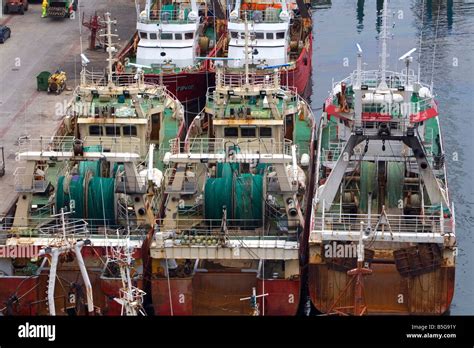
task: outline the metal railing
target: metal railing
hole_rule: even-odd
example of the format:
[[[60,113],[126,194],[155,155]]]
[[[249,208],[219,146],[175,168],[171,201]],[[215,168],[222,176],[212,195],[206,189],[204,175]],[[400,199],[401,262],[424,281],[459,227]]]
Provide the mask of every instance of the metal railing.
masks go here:
[[[70,136],[58,136],[44,137],[40,136],[39,138],[29,139],[25,139],[18,142],[18,153],[33,152],[38,152],[42,153],[47,152],[56,152],[61,155],[69,155],[73,150],[74,143],[79,140],[84,147],[98,145],[102,148],[97,151],[102,153],[115,152],[123,152],[139,154],[141,153],[141,139],[134,137],[97,137],[91,136],[87,137],[83,140]]]
[[[49,183],[49,179],[48,181],[45,174],[36,174],[26,173],[26,167],[17,167],[13,173],[14,177],[14,187],[16,192],[45,192],[46,189]],[[43,168],[46,170],[48,168]]]
[[[241,103],[233,104],[228,102],[227,97],[220,96],[218,92],[214,90],[208,92],[206,96],[206,107],[212,107],[213,103],[216,106],[228,107],[228,112],[231,112],[231,109],[234,108],[234,115],[227,114],[223,117],[240,118],[252,118],[250,119],[269,118],[267,117],[262,117],[262,113],[264,116],[270,113],[272,119],[281,117],[287,114],[296,113],[300,104],[295,91],[293,95],[289,90],[278,89],[283,93],[285,93],[285,98],[281,98],[276,97],[271,99],[267,99],[269,104],[267,108],[263,108],[263,98],[259,97],[254,97],[260,99],[254,99],[254,106],[259,104],[262,108],[258,107],[254,110],[250,107],[253,105],[249,103],[252,101],[248,98],[242,99]],[[271,103],[277,108],[278,114],[272,112]],[[242,115],[239,115],[238,108],[242,108]],[[246,112],[248,107],[250,113]]]
[[[88,227],[88,223],[82,219],[68,219],[63,223],[59,223],[51,226],[41,227],[39,229],[39,237],[51,237],[66,236],[72,238],[84,238],[89,236],[90,234]]]
[[[18,153],[30,151],[46,152],[50,151],[59,152],[68,152],[72,151],[75,137],[71,136],[39,136],[41,137],[32,139],[28,138],[18,141]]]
[[[180,218],[179,215],[173,221],[173,227],[165,221],[157,220],[156,225],[158,229],[157,232],[161,232],[170,233],[170,237],[174,239],[182,239],[186,235],[194,238],[205,237],[219,238],[225,235],[230,238],[235,238],[268,239],[290,240],[295,238],[295,236],[287,233],[275,233],[275,231],[270,234],[264,229],[262,220],[240,219],[227,219],[226,224],[225,233],[222,232],[222,219],[184,218]],[[297,219],[289,219],[290,223],[298,225],[300,221]]]
[[[216,73],[216,88],[237,88],[247,86],[249,85],[263,89],[279,89],[281,84],[280,77],[279,73],[259,73],[249,74],[248,77],[241,71],[238,73],[225,73],[219,69]]]
[[[64,234],[63,225],[58,215],[54,216],[49,215],[47,216],[39,216],[29,217],[22,226],[12,226],[16,217],[4,217],[0,218],[0,233],[4,236],[19,236],[21,237],[55,239]],[[102,219],[84,219],[69,217],[65,218],[66,235],[72,237],[83,238],[108,236],[108,238],[116,238],[117,230],[121,231],[120,235],[128,234],[128,227],[123,225],[112,224]],[[147,229],[138,226],[130,229],[132,239],[139,239],[146,235]]]
[[[401,86],[405,87],[413,87],[415,83],[429,90],[432,96],[424,98],[415,102],[407,100],[403,102],[386,102],[383,107],[384,113],[396,117],[412,117],[420,116],[419,114],[429,109],[433,109],[438,113],[438,107],[431,91],[431,87],[426,84],[419,82],[413,71],[407,77],[406,72],[402,72],[386,71],[386,82],[389,88],[397,88]],[[361,85],[365,85],[373,89],[377,88],[381,82],[382,76],[382,72],[378,70],[361,71]],[[337,99],[334,91],[337,85],[344,83],[349,86],[355,86],[359,78],[356,70],[351,75],[338,82],[333,82],[332,87],[332,91],[327,101],[337,104]],[[367,104],[363,106],[363,113],[381,113],[378,106],[383,104],[374,103],[373,105]],[[388,106],[390,106],[390,110],[386,110]]]
[[[128,153],[143,154],[144,151],[147,151],[142,143],[141,139],[137,137],[110,137],[92,136],[88,136],[84,138],[83,145],[84,147],[93,146],[100,146],[101,150],[98,152]]]
[[[172,193],[193,194],[197,192],[198,188],[198,178],[195,176],[193,176],[185,171],[181,172],[177,172],[175,168],[167,168],[165,172],[164,177],[165,193]],[[174,187],[173,184],[177,180],[182,181],[182,185],[178,188]],[[195,173],[195,171],[192,172]]]
[[[378,87],[381,82],[382,76],[382,72],[379,70],[366,70],[361,72],[361,84],[366,85],[370,88],[374,88]],[[385,71],[385,75],[387,84],[389,88],[397,88],[400,86],[406,86],[407,77],[406,72]],[[338,82],[333,82],[333,89],[339,84],[343,82],[349,85],[356,85],[358,77],[357,71],[353,71],[351,75],[342,80]],[[411,69],[408,78],[408,86],[412,86],[418,82],[417,77]],[[428,85],[420,84],[425,87],[429,87]]]
[[[383,214],[389,224],[384,224],[384,233],[390,234],[390,231],[394,233],[430,233],[442,235],[453,232],[452,225],[449,219],[442,218],[440,214],[426,215]],[[312,231],[317,232],[329,232],[333,233],[342,232],[350,232],[359,233],[361,228],[361,223],[364,223],[364,229],[370,225],[373,233],[381,233],[381,224],[376,231],[374,229],[383,216],[380,214],[371,214],[370,223],[367,214],[346,214],[326,212],[324,213],[319,213],[313,217]]]
[[[243,153],[241,154],[280,155],[291,155],[292,140],[286,140],[283,142],[276,142],[272,139],[254,139],[234,142],[227,140],[224,138],[193,138],[186,141],[182,141],[178,138],[174,139],[170,140],[170,150],[173,155],[182,153],[189,154],[225,154],[229,155]]]
[[[246,19],[250,23],[254,22],[255,23],[266,23],[270,24],[279,23],[286,23],[287,21],[280,19],[280,9],[274,8],[269,4],[268,8],[261,10],[238,10],[238,18],[235,19],[231,17],[230,21],[234,23],[243,23]],[[289,13],[291,12],[289,9]]]
[[[147,81],[145,84],[143,76],[138,76],[134,73],[116,73],[116,72],[112,74],[112,82],[116,87],[141,88],[145,87],[152,88],[163,91],[164,87],[158,84],[154,84]],[[75,95],[83,87],[90,87],[102,89],[108,91],[108,88],[106,89],[104,88],[108,87],[108,80],[104,72],[98,72],[86,71],[81,73],[81,86],[78,86]],[[161,92],[157,92],[157,94]]]
[[[159,23],[170,24],[179,24],[196,23],[196,20],[189,19],[189,14],[191,11],[191,7],[184,7],[177,10],[149,10],[149,17],[145,17],[139,16],[138,22],[148,24],[155,24]]]

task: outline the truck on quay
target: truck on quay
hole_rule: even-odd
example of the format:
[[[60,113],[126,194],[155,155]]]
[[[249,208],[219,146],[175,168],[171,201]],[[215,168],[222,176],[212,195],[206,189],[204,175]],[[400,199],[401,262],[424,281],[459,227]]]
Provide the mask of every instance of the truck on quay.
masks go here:
[[[28,0],[7,0],[5,3],[4,8],[4,12],[5,14],[12,13],[18,13],[23,15],[26,10],[27,12],[28,8]]]
[[[73,12],[77,10],[77,6],[78,0],[44,0],[42,4],[42,17],[61,18],[69,18]]]

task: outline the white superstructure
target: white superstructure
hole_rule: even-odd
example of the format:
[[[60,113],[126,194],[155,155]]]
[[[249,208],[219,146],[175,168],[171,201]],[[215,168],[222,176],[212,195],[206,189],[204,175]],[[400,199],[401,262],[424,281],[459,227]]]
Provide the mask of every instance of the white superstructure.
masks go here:
[[[137,51],[137,64],[149,66],[160,66],[165,65],[171,67],[182,68],[193,66],[196,58],[199,47],[199,37],[198,33],[200,22],[196,1],[192,0],[188,3],[174,3],[167,5],[163,5],[161,9],[153,11],[154,5],[151,0],[147,0],[145,10],[140,13],[137,23],[137,29],[139,37],[139,41]]]
[[[281,9],[269,6],[265,10],[245,11],[241,10],[240,5],[240,1],[237,1],[235,8],[231,13],[228,25],[228,30],[230,38],[229,45],[228,57],[234,59],[234,67],[243,67],[245,63],[245,19],[247,19],[250,36],[249,47],[250,64],[271,66],[276,65],[287,64],[288,60],[290,19],[290,13],[287,8],[286,0],[281,0]]]

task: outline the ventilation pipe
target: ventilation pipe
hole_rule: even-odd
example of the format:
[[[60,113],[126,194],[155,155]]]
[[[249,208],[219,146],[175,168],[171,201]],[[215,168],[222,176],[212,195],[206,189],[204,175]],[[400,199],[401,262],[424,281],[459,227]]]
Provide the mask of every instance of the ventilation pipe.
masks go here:
[[[191,11],[188,16],[188,19],[191,21],[197,21],[199,17],[197,4],[196,0],[191,0]]]
[[[237,20],[239,17],[239,13],[241,5],[241,0],[236,0],[236,1],[235,5],[234,10],[231,11],[230,15],[230,19],[233,20]]]
[[[283,22],[288,22],[290,18],[290,17],[287,6],[286,0],[281,0],[281,6],[282,10],[279,16],[280,20],[285,21]]]

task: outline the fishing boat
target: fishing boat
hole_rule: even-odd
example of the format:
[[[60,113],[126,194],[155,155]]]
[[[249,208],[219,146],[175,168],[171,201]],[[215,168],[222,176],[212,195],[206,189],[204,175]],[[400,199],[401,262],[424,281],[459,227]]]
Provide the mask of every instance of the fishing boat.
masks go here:
[[[310,83],[312,68],[312,24],[311,15],[304,1],[298,1],[278,0],[274,1],[236,0],[234,9],[230,13],[229,20],[227,26],[228,36],[227,43],[222,50],[216,53],[221,56],[229,59],[228,67],[240,69],[244,66],[245,22],[248,23],[250,32],[249,51],[250,57],[249,64],[261,71],[279,68],[281,76],[281,84],[288,87],[295,88],[300,95],[307,97],[310,93]],[[213,65],[219,65],[219,61]]]
[[[118,74],[113,70],[116,50],[112,41],[112,21],[108,12],[105,16],[108,61],[107,74],[89,72],[87,68],[89,61],[85,55],[81,55],[83,65],[80,84],[74,91],[72,100],[65,108],[63,119],[55,135],[36,139],[20,138],[17,158],[21,165],[15,172],[15,189],[20,195],[9,215],[2,220],[2,250],[7,252],[0,258],[2,274],[0,278],[0,303],[4,304],[3,313],[26,315],[106,314],[137,313],[142,309],[129,307],[131,302],[145,296],[142,292],[143,264],[148,252],[143,252],[142,247],[148,233],[153,229],[163,196],[160,188],[164,166],[163,155],[169,151],[169,141],[184,133],[184,112],[181,103],[162,86],[146,83],[143,72],[139,70],[133,75]],[[134,266],[123,262],[135,258]],[[119,246],[124,252],[115,252]]]
[[[152,262],[151,294],[156,315],[296,315],[300,296],[299,239],[303,229],[308,179],[306,173],[310,160],[309,155],[313,126],[313,118],[309,105],[293,90],[281,86],[279,69],[256,74],[249,64],[245,64],[241,75],[229,74],[225,63],[216,70],[216,87],[208,90],[205,109],[192,121],[184,141],[174,140],[165,159],[169,166],[165,173],[165,188],[167,203],[150,246]],[[249,36],[245,42],[248,49]],[[246,61],[251,62],[247,54]]]
[[[157,84],[162,84],[183,103],[192,103],[204,97],[208,86],[214,85],[214,73],[208,71],[209,61],[203,58],[214,56],[224,42],[225,20],[210,15],[210,10],[206,2],[202,5],[195,0],[185,1],[157,1],[147,0],[143,12],[137,4],[137,31],[129,43],[119,55],[119,68],[127,72],[138,66],[144,70],[145,80]]]
[[[453,202],[450,200],[446,173],[445,150],[443,145],[437,104],[432,86],[422,83],[410,66],[414,49],[399,57],[406,67],[401,73],[387,70],[388,4],[385,0],[383,11],[381,39],[381,61],[379,70],[363,70],[362,49],[358,44],[357,68],[350,76],[339,82],[333,83],[329,97],[325,101],[319,126],[315,167],[314,194],[311,221],[305,252],[308,264],[309,291],[312,302],[316,309],[325,314],[359,315],[376,314],[440,315],[448,312],[453,296],[456,259],[455,214]]]

